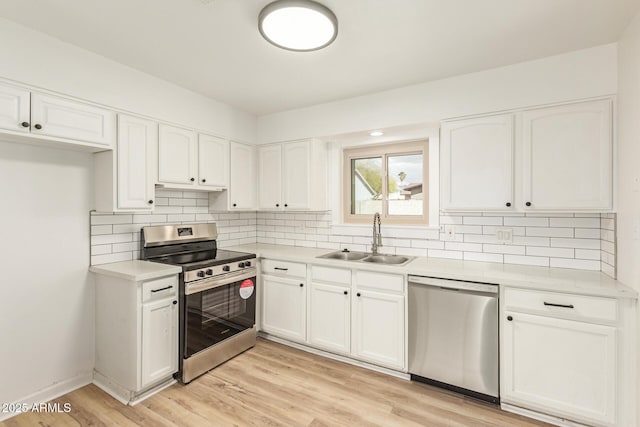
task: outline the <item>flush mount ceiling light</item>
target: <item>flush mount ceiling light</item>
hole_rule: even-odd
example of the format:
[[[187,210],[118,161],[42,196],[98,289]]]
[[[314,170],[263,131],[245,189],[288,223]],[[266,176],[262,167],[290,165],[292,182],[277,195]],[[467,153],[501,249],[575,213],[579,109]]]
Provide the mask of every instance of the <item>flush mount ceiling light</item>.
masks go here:
[[[373,137],[382,136],[384,133],[380,131],[371,131],[369,135]]]
[[[337,18],[331,10],[319,3],[309,0],[277,0],[264,7],[259,15],[259,31],[267,41],[281,48],[294,51],[311,51],[321,49],[332,43],[336,38],[338,30]]]

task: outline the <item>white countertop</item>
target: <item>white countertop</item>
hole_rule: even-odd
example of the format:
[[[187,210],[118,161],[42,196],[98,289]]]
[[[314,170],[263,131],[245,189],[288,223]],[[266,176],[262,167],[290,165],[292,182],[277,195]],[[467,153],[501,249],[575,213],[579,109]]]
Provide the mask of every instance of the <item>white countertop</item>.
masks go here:
[[[92,266],[88,269],[93,273],[111,276],[133,281],[144,281],[181,273],[182,269],[176,266],[152,262],[137,260],[128,261]]]
[[[332,252],[332,250],[267,244],[250,244],[223,248],[231,250],[254,253],[259,257],[337,267],[394,273],[418,275],[460,280],[493,283],[515,287],[563,292],[578,294],[619,298],[637,298],[639,292],[597,271],[590,271],[480,262],[421,257],[417,257],[408,264],[401,266],[371,264],[354,261],[346,261],[316,258],[317,256]]]

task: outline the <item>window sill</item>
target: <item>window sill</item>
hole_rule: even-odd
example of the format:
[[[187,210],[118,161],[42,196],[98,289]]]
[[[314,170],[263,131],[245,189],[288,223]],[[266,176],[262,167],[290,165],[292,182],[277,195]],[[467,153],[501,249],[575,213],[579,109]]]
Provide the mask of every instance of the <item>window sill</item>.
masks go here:
[[[396,238],[405,238],[438,240],[440,237],[440,226],[411,226],[385,225],[384,222],[381,226],[381,230],[383,237]],[[373,224],[336,224],[331,226],[331,231],[333,235],[356,236],[371,236]]]

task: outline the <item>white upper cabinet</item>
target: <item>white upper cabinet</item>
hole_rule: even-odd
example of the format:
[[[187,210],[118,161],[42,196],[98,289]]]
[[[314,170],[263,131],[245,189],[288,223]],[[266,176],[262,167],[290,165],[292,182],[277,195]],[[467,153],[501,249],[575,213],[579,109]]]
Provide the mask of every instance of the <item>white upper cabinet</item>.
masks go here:
[[[230,178],[228,196],[228,209],[245,210],[254,210],[256,206],[256,179],[255,166],[256,160],[255,147],[250,145],[231,141],[230,146]]]
[[[229,142],[225,139],[209,135],[198,134],[198,157],[199,161],[198,174],[199,178],[198,185],[205,187],[228,187],[229,146]]]
[[[523,150],[524,200],[526,209],[547,210],[606,210],[612,208],[612,116],[610,100],[602,100],[524,111],[523,116]]]
[[[326,147],[325,142],[318,140],[305,140],[299,141],[261,146],[259,150],[259,195],[260,199],[259,210],[324,210],[327,204]]]
[[[511,210],[514,206],[513,181],[514,125],[514,114],[505,114],[443,123],[441,130],[441,200],[443,210]]]
[[[540,108],[498,115],[447,121],[441,126],[441,209],[452,211],[533,210],[544,211],[607,211],[612,209],[613,154],[612,133],[612,101],[606,99]]]
[[[260,178],[258,182],[258,208],[265,210],[276,209],[283,206],[282,195],[282,147],[279,143],[275,145],[264,145],[258,147],[258,162],[259,160],[258,173]]]
[[[91,147],[96,151],[110,149],[114,144],[116,137],[116,112],[89,104],[62,97],[30,91],[26,89],[0,83],[0,129],[8,131],[14,135],[21,134],[28,135],[28,140],[50,141],[51,144],[62,147],[81,146]]]
[[[96,210],[100,212],[138,211],[152,211],[154,206],[154,187],[156,172],[156,165],[158,138],[158,124],[152,121],[132,116],[119,114],[118,119],[118,135],[116,147],[113,151],[105,151],[94,154]]]
[[[5,85],[0,85],[0,128],[8,130],[29,133],[30,129],[30,91],[23,89]]]
[[[197,136],[195,132],[191,130],[160,124],[159,129],[158,162],[158,179],[159,183],[190,185],[196,185],[197,169],[198,165],[197,140]]]
[[[48,136],[89,142],[108,146],[112,146],[115,139],[115,127],[116,116],[115,112],[94,106],[55,96],[38,93],[31,93],[31,132]]]

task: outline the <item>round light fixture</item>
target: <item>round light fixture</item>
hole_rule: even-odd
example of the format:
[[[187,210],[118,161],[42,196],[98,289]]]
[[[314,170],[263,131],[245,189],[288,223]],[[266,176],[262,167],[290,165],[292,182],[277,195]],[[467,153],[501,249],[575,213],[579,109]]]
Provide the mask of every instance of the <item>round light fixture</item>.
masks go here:
[[[372,131],[371,133],[370,131],[370,136],[374,137],[381,136],[384,134],[383,132],[379,131]]]
[[[338,30],[337,18],[331,10],[319,3],[309,0],[277,0],[264,7],[259,15],[259,31],[267,41],[281,48],[294,51],[311,51],[323,48],[332,43],[337,36]]]

